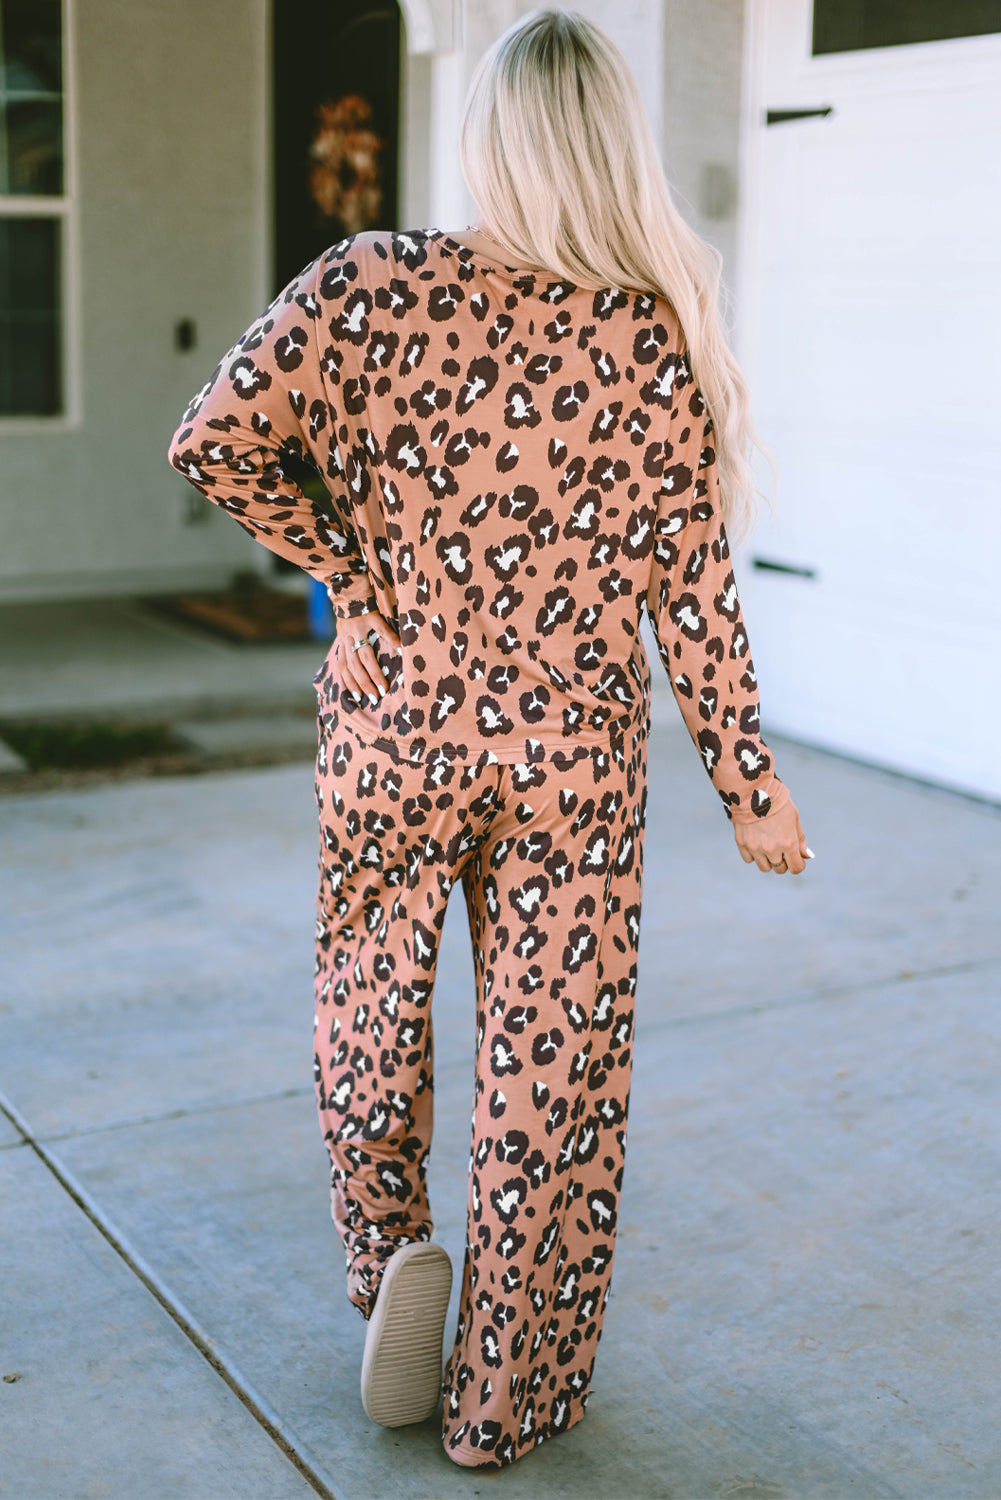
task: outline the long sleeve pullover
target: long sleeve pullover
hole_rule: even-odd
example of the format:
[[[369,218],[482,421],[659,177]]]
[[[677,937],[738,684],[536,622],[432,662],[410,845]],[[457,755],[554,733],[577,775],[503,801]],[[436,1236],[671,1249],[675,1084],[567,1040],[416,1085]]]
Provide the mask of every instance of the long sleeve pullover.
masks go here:
[[[638,625],[646,608],[678,705],[729,816],[743,822],[766,816],[788,800],[759,731],[757,687],[722,519],[712,427],[689,366],[677,316],[662,297],[610,288],[598,292],[484,259],[435,229],[400,234],[369,232],[341,241],[304,269],[226,355],[185,413],[169,449],[173,466],[260,541],[325,583],[339,617],[379,610],[398,627],[402,647],[389,659],[390,688],[376,707],[354,698],[340,680],[333,652],[318,679],[362,739],[415,761],[435,751],[456,759],[569,760],[628,732],[648,710],[650,671]],[[331,498],[310,501],[292,476],[304,461],[320,470]]]

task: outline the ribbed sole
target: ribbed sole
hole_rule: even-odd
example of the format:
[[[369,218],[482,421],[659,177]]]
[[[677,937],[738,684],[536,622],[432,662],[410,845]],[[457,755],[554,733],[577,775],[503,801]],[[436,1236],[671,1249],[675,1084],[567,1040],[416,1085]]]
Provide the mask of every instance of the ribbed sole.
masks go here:
[[[401,1246],[387,1262],[368,1329],[361,1373],[362,1404],[370,1419],[388,1428],[424,1421],[433,1415],[441,1393],[443,1334],[452,1281],[452,1266],[447,1253],[441,1245],[421,1242]]]

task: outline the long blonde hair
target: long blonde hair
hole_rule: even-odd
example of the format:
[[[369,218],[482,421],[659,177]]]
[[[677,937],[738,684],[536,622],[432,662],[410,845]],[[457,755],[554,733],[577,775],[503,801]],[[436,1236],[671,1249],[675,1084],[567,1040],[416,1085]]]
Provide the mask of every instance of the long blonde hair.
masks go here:
[[[624,56],[600,30],[577,12],[538,9],[514,24],[486,51],[471,79],[461,130],[460,153],[463,174],[487,227],[519,257],[586,288],[613,287],[661,294],[671,303],[681,323],[693,372],[713,421],[725,524],[735,539],[748,532],[756,514],[756,489],[748,460],[751,446],[759,446],[750,419],[745,381],[728,345],[719,307],[721,256],[687,225],[675,207],[636,82]]]

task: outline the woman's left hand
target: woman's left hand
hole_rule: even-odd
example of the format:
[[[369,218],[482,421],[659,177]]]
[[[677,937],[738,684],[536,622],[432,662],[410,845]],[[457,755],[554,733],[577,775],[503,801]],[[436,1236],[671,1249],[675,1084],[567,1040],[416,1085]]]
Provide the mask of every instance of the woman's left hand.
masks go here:
[[[343,684],[361,701],[370,697],[375,705],[387,690],[387,680],[378,659],[376,647],[368,639],[373,632],[396,647],[400,646],[399,636],[392,625],[377,610],[362,614],[339,618],[337,624],[336,652]],[[358,649],[352,649],[356,641],[364,642]]]
[[[734,823],[734,832],[739,851],[745,863],[755,863],[761,871],[782,874],[789,873],[798,874],[804,872],[806,859],[813,857],[808,849],[796,805],[790,799],[781,809],[752,824]]]

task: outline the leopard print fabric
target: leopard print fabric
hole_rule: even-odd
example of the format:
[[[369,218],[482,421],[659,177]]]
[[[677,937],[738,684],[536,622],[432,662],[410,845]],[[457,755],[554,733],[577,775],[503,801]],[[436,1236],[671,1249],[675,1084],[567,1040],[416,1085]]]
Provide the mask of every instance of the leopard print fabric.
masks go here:
[[[476,1055],[466,1249],[456,1338],[446,1370],[442,1436],[449,1456],[464,1466],[501,1467],[584,1416],[610,1282],[626,1144],[647,786],[647,728],[642,724],[614,751],[596,749],[576,760],[527,763],[460,762],[431,755],[419,764],[364,744],[330,706],[322,711],[316,784],[322,839],[318,918],[315,1065],[320,1118],[332,1165],[331,1211],[347,1252],[349,1296],[366,1317],[372,1312],[384,1262],[398,1246],[433,1233],[424,1177],[432,1133],[433,1055],[431,1000],[446,905],[454,882],[461,879],[470,923],[476,982]]]
[[[678,319],[664,298],[612,288],[593,292],[546,275],[494,265],[434,229],[402,233],[366,232],[337,243],[303,271],[239,340],[189,406],[170,448],[173,466],[263,543],[325,582],[340,617],[377,608],[398,627],[402,649],[390,659],[389,691],[375,707],[344,692],[333,651],[318,681],[321,693],[365,743],[420,763],[428,754],[475,762],[565,762],[625,743],[648,710],[649,669],[638,625],[645,606],[680,709],[729,817],[741,822],[763,817],[788,800],[759,731],[757,688],[721,514],[712,427],[689,367]],[[289,471],[297,460],[317,467],[330,491],[330,502],[308,501]]]

